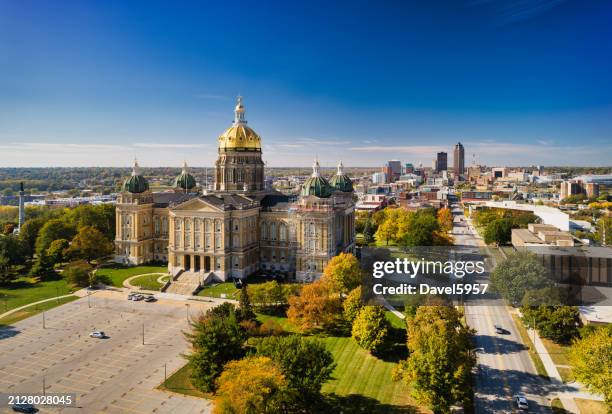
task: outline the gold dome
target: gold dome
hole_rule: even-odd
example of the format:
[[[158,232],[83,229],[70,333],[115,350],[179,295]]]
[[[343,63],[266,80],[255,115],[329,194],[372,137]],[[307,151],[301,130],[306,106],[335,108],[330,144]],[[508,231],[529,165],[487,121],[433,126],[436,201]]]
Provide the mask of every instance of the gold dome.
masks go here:
[[[219,151],[233,150],[240,151],[261,151],[261,138],[254,130],[246,125],[244,105],[242,103],[242,97],[239,96],[237,104],[235,108],[235,118],[232,126],[225,131],[218,139],[219,143],[218,144]]]

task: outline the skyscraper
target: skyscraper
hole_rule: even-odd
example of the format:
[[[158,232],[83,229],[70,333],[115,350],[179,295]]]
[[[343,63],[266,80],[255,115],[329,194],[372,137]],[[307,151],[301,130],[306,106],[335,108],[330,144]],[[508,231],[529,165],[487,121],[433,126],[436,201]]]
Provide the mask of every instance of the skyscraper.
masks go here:
[[[458,177],[464,174],[465,166],[465,151],[463,145],[459,142],[454,146],[453,163],[453,168],[455,176]]]
[[[437,153],[436,164],[436,171],[439,172],[447,170],[447,153],[445,152],[439,152]]]

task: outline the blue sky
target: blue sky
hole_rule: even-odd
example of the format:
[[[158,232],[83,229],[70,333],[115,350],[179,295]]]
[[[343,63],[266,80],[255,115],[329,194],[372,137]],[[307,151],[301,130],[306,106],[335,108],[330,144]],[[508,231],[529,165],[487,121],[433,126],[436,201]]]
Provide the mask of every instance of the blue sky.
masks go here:
[[[0,6],[0,166],[127,166],[136,155],[143,165],[180,165],[184,159],[196,166],[211,166],[216,156],[216,137],[231,123],[235,96],[243,94],[249,123],[264,139],[264,158],[270,166],[309,166],[316,155],[328,167],[343,159],[345,165],[376,166],[391,158],[429,166],[436,151],[448,150],[459,140],[466,146],[466,159],[489,165],[611,165],[612,155],[612,2],[603,1],[514,0],[344,2],[340,1],[265,2],[46,1],[2,0]]]

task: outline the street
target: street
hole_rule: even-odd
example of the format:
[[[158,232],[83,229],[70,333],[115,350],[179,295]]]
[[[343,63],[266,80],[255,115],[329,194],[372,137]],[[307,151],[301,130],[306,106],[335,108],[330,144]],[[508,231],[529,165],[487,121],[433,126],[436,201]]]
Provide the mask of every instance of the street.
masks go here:
[[[475,341],[477,352],[477,369],[475,385],[475,399],[476,413],[487,413],[514,412],[517,408],[512,398],[518,393],[524,392],[529,402],[529,412],[551,413],[547,397],[549,384],[538,375],[507,308],[501,300],[480,299],[466,302],[464,309],[467,323],[472,328],[476,330]],[[485,245],[475,232],[468,224],[461,208],[456,205],[451,205],[455,220],[453,235],[456,246],[467,246],[466,250],[472,250],[476,246],[484,249]],[[500,326],[506,331],[503,335],[496,333],[495,324]]]

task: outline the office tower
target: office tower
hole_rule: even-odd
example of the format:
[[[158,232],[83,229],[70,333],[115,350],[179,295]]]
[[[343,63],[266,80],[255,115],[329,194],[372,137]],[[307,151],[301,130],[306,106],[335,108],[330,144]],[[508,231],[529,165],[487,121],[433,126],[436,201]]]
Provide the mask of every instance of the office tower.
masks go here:
[[[436,171],[439,172],[447,170],[447,153],[445,152],[439,152],[437,153],[436,164]]]
[[[459,142],[454,146],[453,161],[453,167],[454,173],[456,177],[462,176],[464,174],[465,166],[465,151],[463,145]]]

